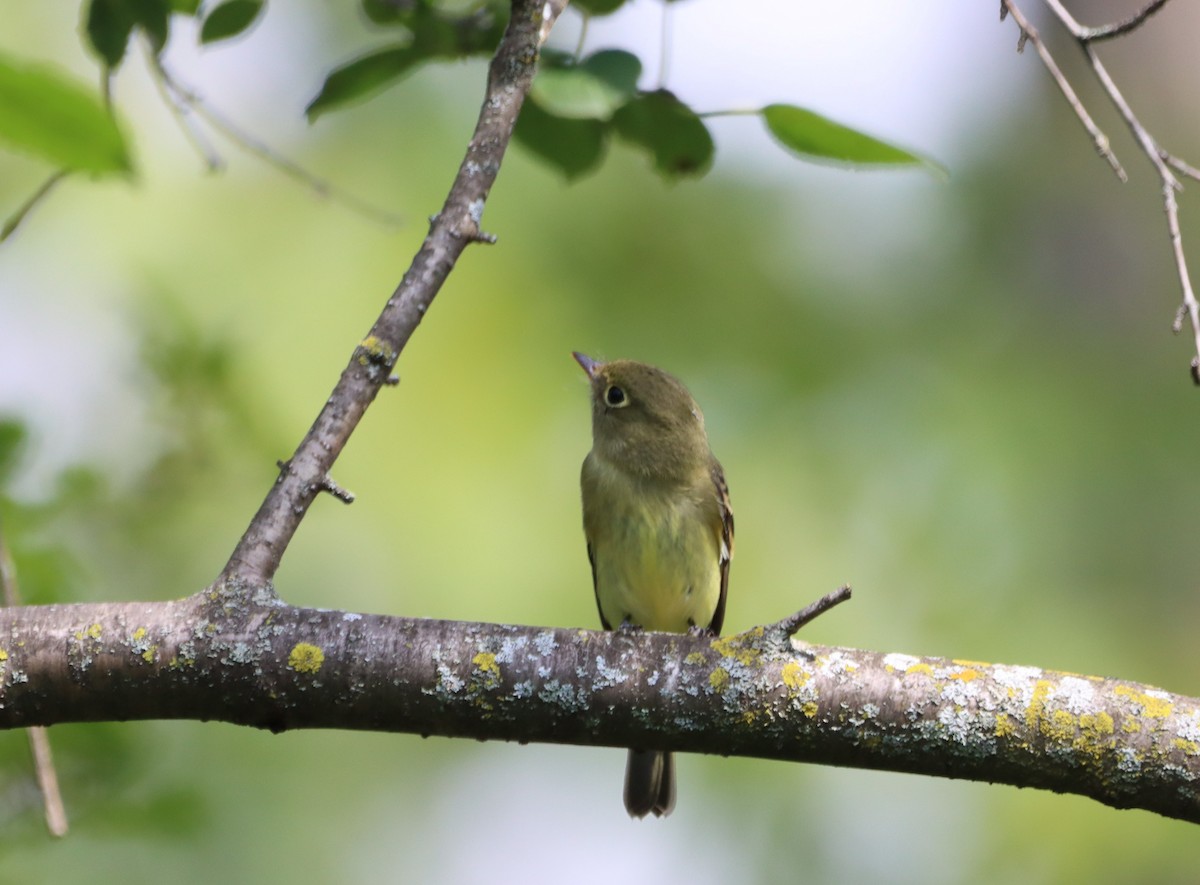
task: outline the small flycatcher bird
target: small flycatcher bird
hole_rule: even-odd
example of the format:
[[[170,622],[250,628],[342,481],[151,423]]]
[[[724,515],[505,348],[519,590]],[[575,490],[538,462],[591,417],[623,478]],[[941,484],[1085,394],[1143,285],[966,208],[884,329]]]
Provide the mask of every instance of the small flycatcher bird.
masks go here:
[[[583,521],[597,604],[604,629],[631,625],[653,631],[683,632],[700,627],[718,635],[723,624],[735,525],[723,470],[709,448],[702,412],[684,385],[672,375],[647,364],[626,360],[599,362],[577,352],[573,355],[590,378],[593,446],[583,463],[581,478]],[[623,801],[630,816],[667,815],[675,805],[674,764],[670,752],[629,750]]]

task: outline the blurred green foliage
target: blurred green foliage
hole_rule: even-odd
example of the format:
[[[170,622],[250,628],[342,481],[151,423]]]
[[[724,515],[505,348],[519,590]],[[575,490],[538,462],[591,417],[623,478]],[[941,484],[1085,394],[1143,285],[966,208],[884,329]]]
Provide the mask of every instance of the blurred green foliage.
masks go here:
[[[1155,193],[1117,188],[1050,89],[1023,98],[1033,121],[1019,128],[1002,114],[957,156],[949,186],[917,175],[892,180],[768,163],[744,146],[702,182],[667,188],[636,152],[614,140],[605,166],[568,189],[528,152],[511,151],[484,217],[500,244],[468,251],[398,363],[401,385],[383,392],[340,460],[333,478],[359,496],[352,508],[320,499],[285,557],[278,588],[293,603],[469,620],[597,626],[578,516],[577,468],[589,445],[586,387],[569,351],[650,360],[682,376],[704,408],[713,445],[728,471],[739,530],[726,626],[732,631],[776,619],[844,581],[855,585],[855,600],[805,629],[810,641],[1035,665],[1144,680],[1184,694],[1200,694],[1194,517],[1200,482],[1187,468],[1200,430],[1184,345],[1167,334],[1176,286]],[[682,758],[679,810],[660,824],[626,821],[619,798],[622,752],[344,733],[265,734],[218,723],[68,725],[50,729],[74,831],[63,844],[42,835],[23,734],[0,735],[0,877],[16,881],[116,881],[167,867],[175,880],[472,881],[673,881],[942,882],[1191,881],[1200,859],[1193,826],[1036,791],[739,759]],[[425,234],[423,224],[382,230],[239,159],[225,178],[198,180],[186,154],[147,150],[146,184],[140,190],[78,186],[60,191],[9,245],[0,283],[0,328],[34,302],[54,311],[40,347],[0,391],[52,392],[55,366],[97,399],[120,387],[146,406],[142,417],[101,409],[97,421],[137,425],[132,444],[100,452],[105,427],[86,428],[49,482],[21,492],[20,481],[63,428],[14,409],[0,428],[1,517],[29,602],[169,598],[198,590],[212,579]],[[484,67],[478,60],[441,77],[425,70],[368,104],[323,120],[303,161],[419,219],[441,205],[477,107]],[[97,314],[122,316],[129,373],[98,371],[87,348]],[[0,155],[0,201],[15,202],[43,173]]]

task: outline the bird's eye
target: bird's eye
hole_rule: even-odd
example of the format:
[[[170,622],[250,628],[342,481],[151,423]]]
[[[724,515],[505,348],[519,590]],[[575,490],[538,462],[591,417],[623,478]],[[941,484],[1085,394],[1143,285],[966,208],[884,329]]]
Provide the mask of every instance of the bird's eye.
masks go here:
[[[628,398],[625,392],[620,386],[614,385],[610,385],[605,389],[604,397],[606,404],[611,407],[618,408],[628,405]]]

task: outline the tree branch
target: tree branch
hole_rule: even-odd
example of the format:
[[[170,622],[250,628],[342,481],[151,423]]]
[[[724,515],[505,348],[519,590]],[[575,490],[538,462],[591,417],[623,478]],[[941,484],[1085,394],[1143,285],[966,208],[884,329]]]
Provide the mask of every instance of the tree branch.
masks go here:
[[[391,369],[464,249],[469,243],[493,240],[479,228],[482,214],[536,67],[539,49],[568,0],[513,0],[510,21],[489,67],[487,87],[475,130],[441,212],[432,219],[429,233],[368,335],[361,341],[310,430],[287,463],[223,569],[222,578],[265,585],[271,580],[292,537],[316,496],[333,485],[327,474],[372,401],[391,375]]]
[[[414,619],[290,607],[262,590],[230,584],[172,602],[37,606],[0,610],[0,727],[126,719],[217,720],[280,731],[303,728],[360,729],[457,737],[680,750],[918,773],[1077,793],[1118,808],[1137,807],[1200,823],[1200,701],[1130,682],[1016,667],[803,644],[785,638],[789,619],[722,639],[688,634],[612,632]]]
[[[1147,5],[1126,19],[1115,23],[1099,27],[1083,29],[1082,38],[1090,42],[1097,42],[1125,35],[1135,30],[1143,24],[1145,20],[1165,6],[1167,0],[1151,0]]]

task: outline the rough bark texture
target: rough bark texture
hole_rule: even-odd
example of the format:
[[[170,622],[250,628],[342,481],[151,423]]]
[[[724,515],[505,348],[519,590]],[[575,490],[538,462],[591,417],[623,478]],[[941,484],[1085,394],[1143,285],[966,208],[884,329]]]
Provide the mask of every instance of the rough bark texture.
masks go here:
[[[0,727],[123,719],[213,719],[270,729],[347,728],[461,737],[680,750],[904,771],[1080,793],[1116,807],[1137,807],[1200,823],[1200,701],[1138,684],[1041,670],[808,645],[789,640],[778,624],[719,639],[698,636],[544,628],[402,618],[290,607],[266,590],[230,585],[172,602],[24,607],[0,611]]]

